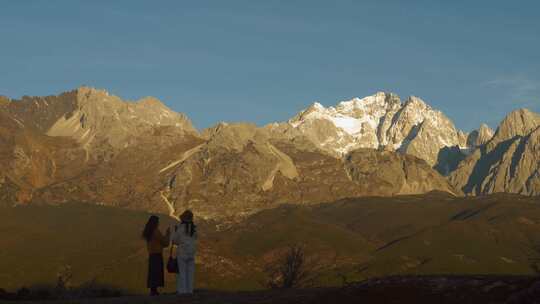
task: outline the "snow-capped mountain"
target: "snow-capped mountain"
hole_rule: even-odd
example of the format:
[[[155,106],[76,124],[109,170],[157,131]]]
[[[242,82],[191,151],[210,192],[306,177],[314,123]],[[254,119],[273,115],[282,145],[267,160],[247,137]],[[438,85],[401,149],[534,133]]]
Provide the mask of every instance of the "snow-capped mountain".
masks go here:
[[[390,150],[395,150],[422,158],[432,165],[437,164],[437,157],[440,150],[446,147],[458,147],[463,150],[467,149],[467,134],[457,129],[449,118],[439,111],[432,108],[419,98],[411,96],[403,103],[397,95],[390,93],[379,92],[374,95],[360,99],[356,98],[338,103],[335,107],[325,107],[319,103],[315,103],[297,115],[286,123],[289,128],[299,132],[321,149],[336,155],[343,155],[357,148],[368,148]],[[292,135],[297,132],[289,131]]]
[[[289,123],[274,124],[261,128],[249,123],[222,123],[201,132],[194,129],[186,115],[171,111],[157,99],[145,98],[135,102],[126,101],[103,90],[84,87],[55,96],[27,97],[17,100],[0,97],[0,143],[0,185],[0,206],[39,203],[59,204],[71,201],[126,207],[167,213],[173,217],[188,207],[205,217],[241,216],[284,203],[312,204],[365,195],[386,196],[404,194],[420,194],[435,190],[458,194],[443,176],[422,160],[413,156],[371,149],[350,153],[350,158],[335,157],[324,152],[304,135],[332,133],[326,138],[337,141],[346,139],[354,143],[372,143],[368,147],[373,148],[387,142],[394,143],[400,136],[388,131],[395,123],[406,130],[407,122],[390,120],[402,109],[404,118],[407,114],[397,96],[380,94],[370,98],[342,103],[335,108],[326,108],[316,105]]]
[[[126,207],[166,213],[175,217],[182,209],[191,208],[204,217],[241,216],[284,203],[311,204],[367,195],[385,196],[443,191],[456,195],[467,194],[478,195],[496,192],[510,192],[531,195],[540,195],[540,182],[538,165],[540,141],[540,115],[526,110],[513,111],[500,125],[495,133],[486,124],[468,135],[457,129],[449,118],[417,97],[409,97],[403,103],[396,94],[380,93],[360,99],[356,98],[328,107],[315,103],[288,121],[259,127],[251,123],[222,123],[199,133],[184,114],[172,111],[155,98],[144,98],[136,102],[126,101],[103,90],[82,87],[56,96],[38,97],[23,97],[20,101],[0,97],[0,206],[37,203],[59,204],[71,201]]]

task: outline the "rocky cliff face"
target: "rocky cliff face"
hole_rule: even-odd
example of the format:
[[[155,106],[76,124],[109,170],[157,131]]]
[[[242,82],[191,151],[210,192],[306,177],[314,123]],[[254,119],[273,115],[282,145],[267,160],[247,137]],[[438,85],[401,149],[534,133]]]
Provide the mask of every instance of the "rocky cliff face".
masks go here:
[[[410,155],[404,156],[394,152],[385,152],[368,149],[354,151],[345,158],[338,158],[316,151],[300,148],[291,141],[272,137],[272,131],[246,124],[222,124],[215,128],[205,131],[208,141],[183,154],[180,158],[160,170],[166,178],[167,186],[161,194],[163,198],[177,210],[191,208],[208,217],[229,216],[235,214],[247,214],[266,208],[274,207],[282,203],[294,203],[305,204],[325,202],[336,199],[369,195],[386,196],[424,193],[435,190],[456,193],[447,181],[424,161]]]
[[[112,169],[113,160],[122,160],[122,155],[141,146],[153,147],[154,151],[131,158],[140,160],[138,164],[132,163],[133,168],[144,167],[145,162],[156,157],[148,154],[166,149],[170,144],[179,141],[188,136],[196,136],[196,131],[184,115],[172,112],[160,102],[152,98],[146,98],[134,103],[125,101],[102,90],[83,87],[76,90],[55,96],[41,97],[24,97],[20,100],[11,100],[4,97],[0,105],[0,165],[3,169],[0,178],[4,180],[4,185],[10,185],[11,203],[40,202],[54,203],[68,201],[84,200],[86,194],[97,203],[103,200],[95,199],[110,189],[100,188],[101,183],[110,183],[114,189],[134,186],[111,183],[110,179],[115,174],[96,176],[98,173]],[[42,193],[50,193],[50,189],[61,188],[70,185],[64,192],[59,192],[58,199],[50,199],[51,195],[44,197]],[[130,177],[130,172],[121,170],[109,170],[126,177]],[[90,188],[84,196],[77,189],[83,187]],[[126,201],[127,195],[121,199]]]
[[[345,160],[345,167],[349,177],[362,188],[364,193],[376,195],[383,193],[388,195],[405,194],[419,194],[434,191],[443,191],[456,195],[460,194],[450,185],[448,181],[429,166],[425,161],[411,155],[397,153],[386,151],[378,151],[370,149],[358,149],[348,154]]]
[[[490,140],[461,162],[457,170],[450,175],[449,179],[453,185],[468,194],[477,195],[501,192],[509,192],[530,195],[540,195],[540,189],[540,136],[540,115],[524,109],[511,112],[500,124],[494,136]]]
[[[468,136],[467,141],[467,146],[471,148],[476,148],[481,146],[485,144],[490,141],[494,134],[494,132],[490,127],[485,124],[482,124],[478,130],[475,130],[471,132]]]
[[[0,195],[8,202],[28,202],[32,197],[33,189],[43,187],[59,179],[67,179],[83,171],[80,164],[84,159],[84,152],[74,141],[63,139],[53,139],[22,123],[19,119],[7,114],[5,110],[0,109]]]
[[[146,98],[136,102],[126,102],[101,90],[83,87],[57,96],[41,97],[25,97],[20,100],[0,99],[0,198],[3,205],[30,203],[60,204],[73,201],[139,209],[176,215],[186,208],[194,209],[200,216],[212,218],[244,215],[285,203],[310,204],[368,195],[387,196],[442,191],[456,195],[489,193],[503,191],[533,195],[540,193],[539,170],[539,116],[529,111],[515,111],[501,123],[495,135],[486,125],[468,135],[457,130],[449,119],[414,96],[402,103],[396,95],[381,93],[362,99],[354,99],[329,108],[316,104],[284,123],[275,123],[262,127],[247,123],[237,124],[222,123],[198,133],[185,115],[173,112],[156,99]],[[447,179],[439,173],[450,174]]]
[[[69,138],[74,140],[84,148],[87,152],[88,159],[98,159],[109,158],[120,150],[136,143],[141,135],[157,127],[174,126],[186,132],[192,133],[196,132],[191,123],[185,115],[173,112],[157,99],[148,97],[135,102],[125,102],[118,97],[111,95],[105,91],[86,87],[82,87],[58,96],[38,97],[24,97],[19,101],[10,102],[6,110],[12,117],[26,127],[31,128],[51,137]]]
[[[2,148],[4,174],[0,179],[4,199],[18,203],[40,203],[59,204],[71,201],[93,203],[161,212],[176,215],[185,208],[192,208],[204,217],[240,216],[284,203],[310,204],[366,195],[391,195],[421,193],[437,190],[455,193],[445,180],[424,162],[412,156],[366,149],[348,154],[354,147],[349,147],[340,155],[325,152],[329,146],[321,146],[312,136],[323,136],[326,131],[332,132],[338,143],[342,134],[349,134],[358,143],[369,142],[368,147],[373,148],[381,140],[386,144],[404,140],[391,129],[394,125],[405,134],[415,127],[406,117],[413,115],[406,110],[417,102],[413,100],[403,110],[396,95],[378,95],[363,101],[358,100],[342,104],[332,111],[364,121],[356,133],[340,127],[328,130],[325,124],[334,122],[309,118],[323,108],[317,107],[300,115],[295,119],[301,124],[295,127],[292,123],[274,124],[260,128],[252,124],[221,124],[198,133],[184,115],[172,112],[156,99],[148,98],[135,102],[126,102],[101,90],[83,87],[57,96],[43,97],[26,97],[18,101],[3,99],[0,108],[3,130],[0,137],[5,143]],[[392,121],[391,117],[401,110],[401,120]],[[381,121],[376,124],[369,120],[368,116]],[[394,169],[402,173],[391,174]],[[310,131],[308,126],[318,131]]]
[[[326,108],[316,103],[293,118],[287,123],[275,127],[277,130],[292,137],[304,136],[316,146],[330,154],[340,156],[359,148],[368,148],[389,150],[414,155],[427,161],[431,166],[435,166],[439,161],[439,154],[441,150],[451,147],[457,147],[463,150],[467,149],[467,134],[456,129],[453,123],[442,113],[432,108],[419,98],[411,96],[403,104],[396,94],[378,92],[380,93],[361,99],[357,98],[339,103],[336,107]]]

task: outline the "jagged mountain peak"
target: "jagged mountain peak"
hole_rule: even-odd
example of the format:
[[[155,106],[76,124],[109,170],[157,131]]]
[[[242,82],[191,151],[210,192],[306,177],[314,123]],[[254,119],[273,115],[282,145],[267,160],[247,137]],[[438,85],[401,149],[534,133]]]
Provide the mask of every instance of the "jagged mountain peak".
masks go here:
[[[326,107],[318,102],[313,103],[312,105],[301,112],[288,122],[295,127],[297,127],[306,121],[314,119],[329,119],[339,127],[349,134],[356,134],[359,130],[361,121],[355,122],[347,118],[366,118],[365,122],[371,124],[374,128],[386,110],[402,105],[397,95],[391,93],[377,92],[376,94],[362,98],[355,97],[349,100],[339,102],[336,106],[332,106]]]
[[[362,195],[390,195],[410,193],[422,193],[436,189],[458,194],[463,190],[469,194],[505,191],[528,194],[540,194],[540,178],[538,166],[540,139],[540,116],[525,109],[515,111],[507,116],[497,131],[497,137],[513,139],[500,144],[492,151],[486,148],[494,133],[487,125],[482,125],[470,135],[458,130],[449,118],[420,98],[411,95],[403,103],[397,94],[380,92],[370,96],[342,101],[328,107],[316,102],[287,122],[258,127],[252,123],[220,123],[201,133],[188,133],[193,127],[183,114],[172,111],[156,98],[147,97],[134,101],[126,101],[103,90],[87,87],[81,87],[57,96],[31,97],[11,101],[0,97],[0,116],[0,135],[6,138],[3,153],[9,157],[3,168],[15,168],[14,176],[36,176],[34,186],[39,188],[33,201],[61,202],[74,198],[84,201],[102,201],[108,204],[151,207],[172,212],[193,207],[209,216],[219,215],[225,209],[231,213],[249,212],[284,202],[312,203]],[[22,150],[12,135],[21,130],[37,138]],[[446,174],[458,190],[454,190],[439,173]],[[46,146],[51,148],[42,153],[31,154]]]
[[[522,109],[517,109],[509,113],[503,120],[500,127],[505,127],[509,125],[514,124],[518,126],[518,127],[527,126],[531,124],[537,124],[540,119],[540,115],[530,110],[525,108],[520,108]]]
[[[512,138],[518,136],[525,136],[540,126],[540,115],[531,111],[527,109],[517,109],[508,114],[502,121],[498,127],[489,145],[491,149],[497,144],[501,142]]]
[[[423,108],[430,108],[430,107],[425,101],[418,97],[413,95],[410,95],[405,102],[405,106],[419,106]]]
[[[62,92],[57,95],[39,96],[24,96],[19,100],[13,100],[27,108],[30,107],[39,107],[61,104],[70,104],[79,107],[83,105],[94,103],[97,104],[110,103],[117,104],[147,106],[155,106],[163,108],[168,108],[163,102],[156,98],[151,96],[144,97],[134,101],[128,100],[115,95],[104,89],[101,89],[88,86],[81,86],[72,90]],[[0,100],[12,101],[9,97],[0,95]]]
[[[203,130],[202,135],[208,142],[208,146],[212,148],[217,147],[223,147],[234,150],[241,151],[249,142],[256,142],[268,140],[266,129],[257,127],[255,123],[244,123],[246,122],[230,123],[221,122],[213,127]]]
[[[455,146],[466,147],[466,134],[457,130],[451,121],[441,112],[434,109],[417,96],[409,96],[403,104],[397,94],[382,92],[377,92],[376,94],[362,98],[354,98],[350,100],[340,102],[334,107],[325,107],[317,102],[288,121],[289,127],[298,131],[313,142],[323,150],[338,155],[343,155],[352,150],[359,148],[368,148],[392,150],[397,150],[424,158],[432,165],[436,162],[438,153],[441,148]]]
[[[486,124],[484,123],[482,123],[479,128],[479,132],[483,132],[490,133],[493,135],[494,132],[493,129]]]
[[[155,129],[163,127],[173,128],[176,134],[190,133],[196,135],[197,131],[192,125],[190,120],[183,114],[172,111],[156,98],[146,97],[134,102],[123,100],[105,90],[84,86],[55,96],[39,97],[31,97],[25,96],[20,100],[11,102],[5,109],[11,116],[23,125],[32,127],[41,133],[53,137],[65,137],[73,139],[84,147],[89,153],[89,157],[96,150],[100,150],[95,154],[112,154],[112,151],[117,151],[134,144]]]
[[[203,130],[202,133],[207,135],[205,136],[211,136],[222,133],[227,132],[241,132],[244,130],[256,130],[257,128],[256,124],[247,122],[236,122],[232,123],[226,122],[220,122],[218,123],[212,127]]]
[[[149,96],[143,97],[137,100],[133,101],[129,100],[125,100],[120,97],[110,93],[107,90],[94,88],[92,87],[83,86],[74,90],[77,94],[77,99],[73,101],[76,101],[80,103],[93,102],[98,104],[105,103],[112,103],[121,104],[124,106],[134,106],[146,108],[160,108],[165,109],[171,111],[162,101],[155,97]]]
[[[319,102],[315,102],[309,107],[307,108],[310,109],[314,111],[323,111],[327,109]]]
[[[309,115],[313,113],[318,113],[320,114],[325,113],[329,110],[319,102],[314,102],[314,103],[299,113],[292,119],[289,121],[293,124],[295,120],[296,121],[308,118],[308,114]]]
[[[135,104],[145,107],[152,107],[165,108],[169,110],[170,110],[162,101],[154,97],[148,96],[146,97],[144,97],[136,101]]]
[[[334,106],[326,107],[319,102],[315,102],[299,114],[305,115],[313,112],[328,113],[333,113],[350,114],[356,111],[368,110],[369,108],[378,107],[384,108],[390,105],[401,104],[398,94],[383,92],[377,92],[377,93],[363,98],[355,97],[349,100],[340,101]]]
[[[478,130],[479,135],[482,139],[484,141],[483,143],[487,142],[488,141],[492,138],[494,134],[494,130],[487,125],[488,124],[483,123]]]
[[[5,104],[7,104],[11,102],[10,98],[6,96],[0,95],[0,105]]]
[[[346,101],[342,101],[337,104],[336,109],[341,112],[352,112],[356,110],[365,110],[371,107],[380,107],[384,108],[390,105],[401,102],[397,94],[384,92],[378,92],[372,95],[362,98],[355,97],[350,100]]]
[[[524,108],[520,108],[512,111],[506,116],[505,117],[501,123],[501,124],[512,123],[516,122],[519,123],[526,124],[530,121],[535,121],[540,118],[540,115],[528,109]]]
[[[477,130],[473,130],[472,132],[468,134],[467,141],[467,145],[472,149],[481,146],[485,144],[491,140],[494,134],[494,131],[486,124],[484,123],[483,122]]]
[[[74,91],[80,94],[93,95],[103,95],[108,96],[110,95],[108,91],[104,89],[101,89],[89,86],[88,86],[83,85],[73,90]]]
[[[530,195],[540,195],[540,169],[538,161],[540,157],[539,150],[540,144],[540,115],[526,109],[520,109],[512,112],[503,119],[492,139],[486,144],[484,149],[478,149],[461,163],[459,167],[450,177],[451,182],[458,188],[469,194],[484,194],[500,192],[509,192]]]

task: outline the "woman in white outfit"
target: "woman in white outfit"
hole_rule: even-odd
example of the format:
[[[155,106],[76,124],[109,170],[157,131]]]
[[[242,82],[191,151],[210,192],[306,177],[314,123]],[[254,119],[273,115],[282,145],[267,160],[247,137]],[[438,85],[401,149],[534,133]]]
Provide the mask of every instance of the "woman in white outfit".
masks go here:
[[[171,236],[171,240],[174,245],[178,245],[176,250],[179,270],[177,277],[176,288],[177,294],[192,294],[194,289],[195,256],[196,255],[197,235],[196,226],[193,221],[193,214],[190,210],[186,210],[180,217],[181,223],[175,227],[175,231]]]

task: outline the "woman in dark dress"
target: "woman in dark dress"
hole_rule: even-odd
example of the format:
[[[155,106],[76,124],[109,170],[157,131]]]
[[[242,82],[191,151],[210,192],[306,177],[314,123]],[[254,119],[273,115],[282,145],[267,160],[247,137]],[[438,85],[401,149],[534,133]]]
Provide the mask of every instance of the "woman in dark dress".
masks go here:
[[[167,229],[165,236],[163,236],[159,229],[159,218],[153,215],[149,219],[143,231],[142,236],[146,240],[149,257],[148,262],[148,269],[147,286],[150,290],[150,295],[155,296],[159,295],[158,288],[160,287],[164,287],[164,273],[163,250],[164,248],[168,247],[170,235],[170,228]]]

